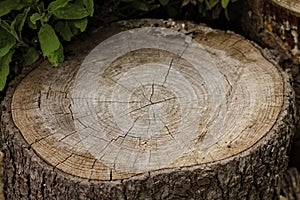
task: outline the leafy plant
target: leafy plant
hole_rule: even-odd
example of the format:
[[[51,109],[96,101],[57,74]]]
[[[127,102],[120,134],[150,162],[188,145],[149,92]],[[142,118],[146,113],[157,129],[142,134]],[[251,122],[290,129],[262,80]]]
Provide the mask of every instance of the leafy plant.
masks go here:
[[[198,14],[205,16],[210,10],[217,17],[223,8],[227,14],[226,8],[230,4],[238,0],[103,0],[99,1],[87,0],[48,0],[44,1],[38,0],[0,0],[0,92],[4,89],[7,77],[16,68],[11,66],[16,66],[16,62],[23,66],[29,65],[35,62],[42,56],[48,59],[53,66],[58,66],[58,64],[64,60],[64,52],[63,47],[64,41],[70,41],[78,34],[85,31],[90,17],[92,17],[94,24],[97,20],[103,23],[107,23],[121,19],[145,17],[160,17],[184,18],[193,11],[196,10]]]
[[[88,22],[87,18],[93,16],[94,8],[94,4],[93,0],[59,0],[51,1],[29,0],[2,0],[0,3],[0,90],[3,90],[8,75],[10,71],[9,65],[15,56],[23,65],[29,65],[37,61],[41,55],[45,57],[50,61],[52,65],[56,66],[64,60],[63,47],[61,41],[70,41],[73,37],[86,29]]]
[[[149,17],[154,18],[152,17],[164,18],[168,17],[181,19],[186,18],[187,15],[191,15],[192,12],[196,11],[196,14],[200,15],[205,16],[209,13],[213,13],[214,17],[218,16],[222,10],[222,9],[226,11],[228,5],[239,0],[102,0],[95,3],[95,10],[96,14],[93,19],[102,23],[107,23],[118,20],[123,19],[121,20],[132,18]],[[188,19],[196,19],[191,17]],[[193,13],[192,16],[196,16]]]

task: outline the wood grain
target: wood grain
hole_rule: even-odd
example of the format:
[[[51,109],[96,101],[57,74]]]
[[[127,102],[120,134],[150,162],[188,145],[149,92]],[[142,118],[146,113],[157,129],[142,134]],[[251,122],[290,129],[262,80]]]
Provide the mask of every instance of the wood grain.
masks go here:
[[[18,85],[15,90],[12,85],[3,104],[6,110],[2,115],[1,129],[4,134],[5,170],[6,198],[11,199],[193,199],[272,199],[277,195],[280,176],[287,164],[286,154],[293,134],[295,118],[293,92],[289,83],[289,76],[278,67],[276,62],[266,59],[260,48],[236,34],[214,30],[204,26],[186,23],[187,30],[178,31],[176,27],[166,28],[163,20],[136,20],[117,23],[107,28],[100,29],[84,39],[85,46],[82,42],[68,48],[75,52],[59,68],[51,68],[45,61],[29,73],[24,73],[13,83]]]
[[[101,43],[89,53],[79,68],[59,69],[60,73],[49,73],[46,68],[40,67],[25,78],[15,92],[12,103],[12,112],[14,121],[26,140],[41,157],[54,166],[66,172],[80,177],[103,180],[123,179],[139,173],[166,168],[189,166],[220,160],[233,156],[249,148],[265,135],[275,123],[283,103],[283,84],[281,75],[275,67],[263,57],[253,45],[233,35],[207,34],[206,41],[199,38],[191,38],[175,31],[163,28],[143,28],[122,32],[109,38]],[[102,166],[98,169],[94,168],[96,163]]]

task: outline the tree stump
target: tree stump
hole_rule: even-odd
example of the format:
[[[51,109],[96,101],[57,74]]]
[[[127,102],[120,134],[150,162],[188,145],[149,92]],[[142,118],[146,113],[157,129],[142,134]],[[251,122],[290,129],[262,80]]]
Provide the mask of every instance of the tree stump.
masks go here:
[[[241,7],[244,7],[240,21],[245,33],[249,35],[251,39],[255,40],[264,46],[270,48],[277,50],[279,53],[278,58],[282,60],[290,59],[292,58],[299,63],[300,59],[299,41],[300,37],[299,33],[300,23],[300,2],[297,0],[268,0],[264,1],[256,0],[249,0],[242,2],[245,4]]]
[[[116,23],[109,27],[97,30],[67,49],[67,60],[57,68],[51,68],[47,62],[42,62],[35,68],[26,71],[11,84],[3,104],[5,108],[2,115],[3,149],[5,156],[5,186],[7,199],[272,199],[277,197],[280,178],[287,165],[287,153],[294,128],[294,94],[289,83],[290,78],[275,62],[267,59],[258,46],[233,33],[214,30],[202,25],[196,25],[188,22],[180,23],[158,20],[135,20]]]
[[[285,174],[283,179],[281,182],[281,186],[282,192],[286,198],[288,200],[296,200],[300,199],[300,176],[298,170],[295,168],[289,168]]]
[[[296,0],[268,0],[264,1],[256,0],[246,0],[241,2],[244,9],[239,19],[246,34],[253,40],[265,47],[272,49],[273,53],[277,52],[274,58],[281,62],[282,67],[291,69],[292,75],[294,79],[293,86],[295,91],[297,112],[299,113],[300,109],[300,74],[299,70],[300,58],[300,31],[300,1]],[[296,127],[296,132],[290,155],[290,166],[295,167],[300,171],[300,162],[299,158],[300,146],[300,121],[298,120]]]

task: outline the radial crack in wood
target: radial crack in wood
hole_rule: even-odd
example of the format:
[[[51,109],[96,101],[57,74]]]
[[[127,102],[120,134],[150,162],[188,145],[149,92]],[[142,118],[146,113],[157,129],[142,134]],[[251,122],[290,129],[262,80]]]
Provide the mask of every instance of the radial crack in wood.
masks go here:
[[[161,20],[142,20],[117,23],[111,28],[103,28],[86,40],[86,46],[77,45],[76,55],[71,57],[58,68],[50,68],[45,61],[25,76],[26,72],[13,83],[17,85],[16,91],[10,90],[4,104],[8,110],[3,115],[2,129],[5,143],[3,149],[6,154],[6,170],[12,169],[19,173],[11,177],[7,176],[7,198],[34,197],[40,192],[43,198],[50,199],[57,197],[72,199],[93,199],[99,196],[103,198],[135,199],[154,198],[168,199],[182,197],[198,199],[227,199],[231,197],[235,199],[276,196],[279,175],[286,166],[286,153],[294,127],[294,98],[288,75],[279,68],[275,62],[267,60],[260,52],[260,48],[241,37],[234,34],[213,30],[204,26],[188,23],[186,27],[194,28],[194,38],[177,31],[165,27]],[[41,175],[32,175],[34,169],[40,169]],[[235,191],[230,184],[239,185]],[[17,186],[22,186],[21,192],[16,191]],[[152,27],[156,23],[160,27]]]

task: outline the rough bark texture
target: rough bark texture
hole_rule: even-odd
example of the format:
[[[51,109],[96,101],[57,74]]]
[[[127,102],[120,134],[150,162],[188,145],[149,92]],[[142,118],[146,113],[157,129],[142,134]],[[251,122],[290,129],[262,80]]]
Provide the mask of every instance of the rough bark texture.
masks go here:
[[[299,59],[298,42],[299,35],[298,30],[299,15],[295,13],[290,9],[282,7],[282,5],[278,5],[276,0],[261,1],[257,0],[252,1],[244,1],[243,10],[240,23],[246,35],[263,46],[264,47],[272,49],[274,54],[279,61],[283,61],[291,58],[292,57]],[[299,4],[298,2],[295,4]]]
[[[293,85],[295,92],[297,113],[299,113],[300,107],[300,87],[299,58],[300,53],[299,48],[299,40],[300,36],[299,32],[300,24],[300,2],[296,0],[285,1],[273,0],[264,1],[256,0],[251,0],[247,1],[244,1],[243,7],[244,9],[241,15],[241,25],[248,36],[253,40],[265,47],[272,49],[274,56],[281,62],[283,67],[290,68],[294,79]],[[300,170],[299,150],[300,148],[300,124],[299,120],[296,126],[295,138],[292,147],[290,157],[290,164],[292,167],[296,167]]]
[[[281,189],[283,194],[286,198],[288,200],[296,200],[300,199],[300,176],[298,170],[295,168],[290,168],[284,175],[283,179],[281,182]]]
[[[282,175],[287,166],[287,154],[293,134],[295,119],[294,94],[290,84],[290,77],[278,67],[275,61],[271,61],[282,76],[283,86],[283,103],[279,114],[274,124],[267,133],[262,136],[255,144],[239,153],[219,160],[190,166],[182,166],[152,171],[117,180],[104,181],[78,177],[62,171],[37,154],[32,145],[27,142],[13,121],[12,116],[11,104],[15,89],[30,70],[25,71],[10,84],[6,97],[3,103],[4,109],[1,120],[1,129],[3,133],[3,151],[5,155],[4,161],[5,195],[7,199],[277,199],[279,191],[279,182]],[[159,20],[141,20],[121,23],[109,28],[104,28],[84,38],[85,45],[77,44],[69,47],[70,52],[68,58],[59,68],[64,69],[68,73],[82,62],[87,52],[104,39],[122,30],[145,26],[170,26]],[[198,40],[208,44],[214,44],[213,36],[223,33],[187,23],[185,33],[192,34]],[[49,68],[49,73],[56,73],[61,69]],[[270,54],[266,51],[261,51],[266,58]],[[49,64],[43,61],[38,68]],[[176,22],[172,27],[176,29]],[[239,41],[245,39],[238,37]],[[233,36],[232,32],[228,34]],[[243,51],[239,52],[243,55]]]

